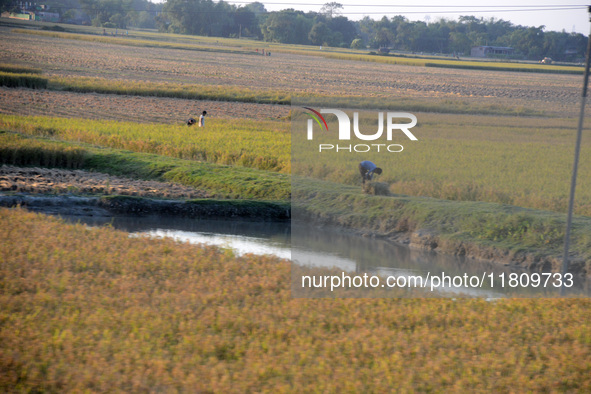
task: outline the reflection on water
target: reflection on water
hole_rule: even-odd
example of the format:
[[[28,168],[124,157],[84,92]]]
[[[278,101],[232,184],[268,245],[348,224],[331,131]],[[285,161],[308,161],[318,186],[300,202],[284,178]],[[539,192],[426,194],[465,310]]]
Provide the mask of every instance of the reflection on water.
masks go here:
[[[332,229],[321,229],[295,225],[292,228],[292,261],[302,266],[335,268],[347,272],[366,273],[384,278],[390,276],[410,278],[420,276],[430,288],[432,283],[439,295],[458,295],[491,298],[503,297],[508,295],[529,297],[534,296],[558,296],[560,289],[552,286],[545,287],[521,286],[511,288],[508,284],[509,275],[528,273],[523,270],[508,267],[492,262],[484,262],[460,256],[456,256],[414,249],[384,240],[348,234]],[[435,276],[459,277],[466,278],[477,276],[482,284],[481,286],[457,286],[439,285],[438,281],[430,280]],[[578,294],[591,295],[588,281],[575,277],[572,293]],[[504,283],[499,279],[504,275]]]
[[[169,237],[181,241],[199,244],[215,245],[220,247],[233,249],[236,254],[239,255],[250,253],[261,255],[274,255],[286,259],[291,259],[291,250],[288,245],[268,239],[234,234],[223,234],[211,232],[197,232],[174,230],[150,230],[146,231],[141,231],[136,234],[158,237]]]
[[[426,278],[427,274],[452,276],[475,275],[481,277],[484,272],[494,274],[496,278],[504,272],[506,276],[513,272],[522,273],[498,264],[482,262],[460,256],[453,256],[418,250],[383,240],[350,234],[334,229],[324,229],[308,226],[291,226],[289,222],[251,222],[240,220],[199,220],[153,216],[147,217],[122,217],[102,218],[78,216],[64,218],[74,222],[81,222],[91,226],[98,226],[108,224],[115,228],[137,234],[159,237],[169,237],[188,242],[210,244],[234,249],[238,255],[247,253],[262,254],[270,254],[289,259],[302,266],[313,267],[336,268],[349,273],[366,273],[383,277],[392,276],[419,276]],[[491,286],[488,280],[482,287],[457,289],[444,286],[436,287],[439,294],[454,292],[463,295],[493,298],[502,297],[510,291],[515,295],[514,289],[503,288],[497,280]],[[556,296],[559,289],[551,288],[545,292],[538,289],[519,288],[518,293],[523,296]],[[577,281],[578,292],[591,294],[588,283]]]
[[[92,226],[110,225],[114,228],[129,232],[135,235],[144,235],[158,237],[168,237],[189,243],[213,245],[232,249],[239,255],[250,253],[262,255],[269,254],[288,259],[291,259],[290,236],[290,222],[271,222],[235,220],[204,220],[164,217],[162,216],[126,217],[122,216],[107,218],[77,216],[67,217],[61,216],[68,220],[74,222],[79,222]]]

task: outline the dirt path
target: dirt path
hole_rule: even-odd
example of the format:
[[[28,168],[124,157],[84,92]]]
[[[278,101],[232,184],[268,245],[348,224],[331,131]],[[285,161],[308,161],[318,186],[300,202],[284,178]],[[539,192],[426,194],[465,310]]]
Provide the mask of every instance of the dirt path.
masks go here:
[[[77,170],[70,170],[35,168],[25,168],[9,166],[0,166],[0,191],[7,191],[46,194],[64,194],[71,193],[75,194],[102,195],[106,194],[117,195],[137,196],[155,198],[190,199],[212,197],[207,191],[199,190],[181,185],[156,181],[145,181],[113,176],[102,173]]]

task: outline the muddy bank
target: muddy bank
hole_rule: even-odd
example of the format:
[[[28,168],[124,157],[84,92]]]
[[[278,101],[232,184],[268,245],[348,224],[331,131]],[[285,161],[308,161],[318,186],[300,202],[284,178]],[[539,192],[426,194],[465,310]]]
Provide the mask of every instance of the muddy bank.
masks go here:
[[[339,231],[360,236],[381,239],[407,246],[412,249],[438,253],[446,255],[460,256],[477,261],[495,264],[529,272],[560,272],[562,267],[562,256],[556,255],[544,255],[537,252],[517,251],[512,251],[498,247],[479,244],[471,242],[455,240],[442,236],[435,231],[426,229],[394,231],[385,232],[373,230],[339,226],[319,218],[309,219],[321,227],[325,226],[332,231]],[[591,260],[571,256],[568,272],[581,277],[591,278]]]
[[[538,253],[522,251],[515,252],[492,246],[486,246],[468,242],[443,238],[434,232],[426,230],[418,230],[398,237],[390,237],[390,239],[398,238],[397,242],[407,243],[409,247],[424,250],[456,255],[481,260],[494,262],[508,266],[534,272],[560,272],[562,268],[562,256],[554,255],[542,255]],[[574,257],[570,259],[568,272],[587,277],[591,277],[591,260],[587,261],[581,258]]]
[[[0,206],[11,207],[21,206],[32,211],[50,214],[97,216],[102,217],[121,215],[156,215],[177,216],[185,218],[241,218],[253,220],[267,220],[272,221],[289,220],[291,212],[288,203],[241,200],[220,200],[210,199],[188,200],[160,200],[137,197],[119,196],[88,197],[74,196],[49,196],[18,194],[12,195],[0,194]]]
[[[21,167],[2,165],[0,169],[0,191],[47,194],[118,195],[122,195],[155,198],[190,199],[212,197],[208,192],[179,184],[156,181],[139,180],[96,172],[77,170],[69,170],[53,168]]]

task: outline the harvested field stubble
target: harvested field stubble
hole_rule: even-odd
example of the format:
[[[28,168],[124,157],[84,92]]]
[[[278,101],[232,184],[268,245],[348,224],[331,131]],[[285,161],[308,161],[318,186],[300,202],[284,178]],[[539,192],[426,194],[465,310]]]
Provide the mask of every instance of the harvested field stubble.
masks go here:
[[[48,37],[38,37],[10,32],[5,30],[1,33],[9,39],[0,41],[0,62],[15,61],[19,63],[40,68],[49,76],[97,76],[117,80],[163,82],[241,87],[255,91],[268,89],[282,91],[291,95],[298,94],[381,96],[411,97],[416,96],[447,97],[494,97],[523,104],[536,99],[535,107],[543,106],[553,111],[557,103],[577,106],[580,77],[575,75],[554,75],[437,68],[424,68],[287,54],[267,57],[233,53],[196,53],[175,49],[133,47],[91,42],[80,45],[79,41]]]
[[[217,119],[255,119],[259,120],[278,119],[288,117],[290,107],[282,105],[260,104],[203,100],[190,100],[161,97],[141,97],[137,96],[70,92],[43,90],[15,89],[0,87],[0,113],[15,115],[40,116],[38,115],[112,120],[131,121],[139,123],[151,123],[182,124],[190,117],[197,117],[202,110],[208,110],[208,123]]]

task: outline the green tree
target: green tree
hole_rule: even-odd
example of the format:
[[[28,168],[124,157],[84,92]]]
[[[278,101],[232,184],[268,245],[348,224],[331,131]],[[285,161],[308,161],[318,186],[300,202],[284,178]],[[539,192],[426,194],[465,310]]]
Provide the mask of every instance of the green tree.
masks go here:
[[[332,31],[328,27],[326,23],[322,22],[316,22],[312,27],[308,35],[310,42],[315,45],[329,45],[332,37],[331,38]]]
[[[106,23],[110,23],[112,26],[120,28],[125,28],[127,23],[127,13],[132,9],[130,0],[81,0],[82,9],[92,18],[92,23],[94,26],[103,27]]]
[[[375,47],[386,47],[390,45],[393,41],[394,40],[394,36],[392,32],[387,29],[387,28],[384,27],[377,31],[373,40]]]
[[[157,20],[160,29],[165,29],[166,31],[187,34],[210,36],[228,36],[232,34],[237,34],[239,29],[234,23],[234,15],[236,7],[222,1],[216,3],[210,0],[168,0],[164,6],[163,10],[167,15]]]
[[[293,10],[285,10],[271,14],[267,19],[261,28],[265,41],[285,43],[292,43],[296,41],[297,21],[297,15],[296,11],[292,9]]]
[[[460,32],[454,32],[456,31],[450,33],[450,49],[454,52],[461,54],[469,54],[471,49],[471,42],[469,38],[464,33]]]
[[[365,44],[363,40],[364,39],[358,38],[353,40],[350,47],[353,49],[365,49]]]
[[[326,23],[332,34],[330,42],[334,46],[349,47],[353,39],[356,37],[357,33],[354,24],[345,17],[343,16],[339,16],[328,19]]]
[[[261,14],[266,13],[267,11],[263,3],[257,2],[252,2],[254,3],[250,3],[244,7],[246,9],[252,12],[257,16]]]
[[[244,7],[242,7],[237,9],[234,15],[234,24],[238,26],[239,33],[243,36],[257,35],[258,37],[260,31],[256,14],[250,9],[245,7]]]
[[[320,13],[324,15],[328,18],[331,18],[340,14],[342,9],[343,9],[343,5],[337,2],[328,2],[330,3],[325,3],[322,7],[320,11]]]

